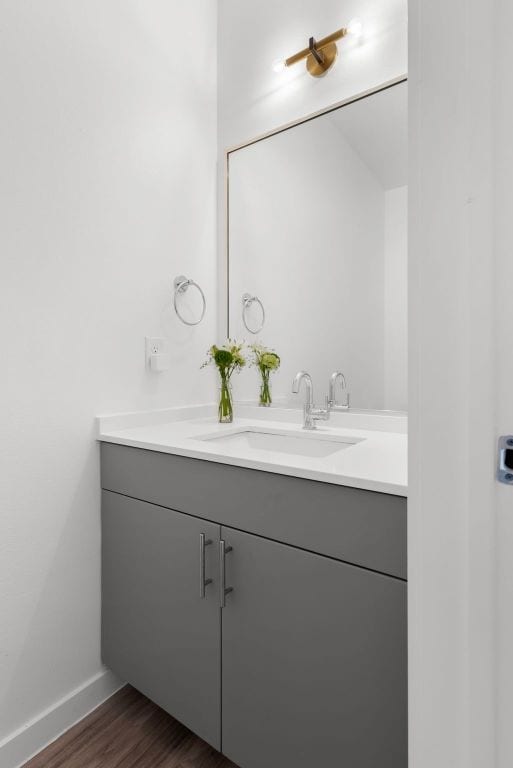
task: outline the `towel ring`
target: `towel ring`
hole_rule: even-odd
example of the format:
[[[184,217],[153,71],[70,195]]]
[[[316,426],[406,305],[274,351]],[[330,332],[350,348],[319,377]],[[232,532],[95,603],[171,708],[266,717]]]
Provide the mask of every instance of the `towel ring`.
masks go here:
[[[175,311],[179,319],[185,324],[189,326],[194,326],[199,324],[203,320],[206,309],[206,300],[202,289],[196,282],[181,275],[174,279],[174,305]],[[196,321],[188,321],[182,316],[178,308],[177,300],[178,294],[185,294],[190,286],[196,287],[202,297],[203,306],[200,318]]]
[[[264,307],[262,302],[257,296],[253,296],[248,293],[244,293],[242,297],[242,315],[243,323],[248,332],[255,335],[259,333],[263,329],[265,322],[266,316]],[[249,327],[247,323],[246,317],[246,313],[253,303],[257,303],[260,307],[262,312],[262,320],[260,326],[256,330]]]

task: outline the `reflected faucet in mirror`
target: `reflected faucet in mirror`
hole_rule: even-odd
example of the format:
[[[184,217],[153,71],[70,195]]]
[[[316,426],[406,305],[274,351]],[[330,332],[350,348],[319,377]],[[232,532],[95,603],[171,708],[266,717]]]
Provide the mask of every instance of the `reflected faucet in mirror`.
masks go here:
[[[329,409],[334,411],[347,410],[350,408],[350,394],[347,389],[346,379],[343,373],[339,371],[334,371],[330,378],[329,384],[328,407]],[[341,389],[345,392],[345,402],[338,403],[337,400],[336,393],[337,383],[340,382]]]
[[[295,375],[292,385],[292,393],[299,394],[301,384],[304,383],[305,389],[305,401],[303,411],[303,429],[312,430],[316,429],[316,420],[329,420],[330,412],[327,402],[325,409],[315,408],[313,394],[313,385],[311,377],[307,372],[301,371]]]

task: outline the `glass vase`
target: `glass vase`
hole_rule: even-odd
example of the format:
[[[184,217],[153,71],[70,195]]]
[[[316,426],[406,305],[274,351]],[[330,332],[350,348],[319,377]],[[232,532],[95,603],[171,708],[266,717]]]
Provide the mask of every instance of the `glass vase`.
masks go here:
[[[272,402],[270,383],[270,371],[261,371],[262,381],[261,381],[259,405],[262,407],[270,407]]]
[[[218,417],[219,423],[231,423],[233,420],[233,409],[232,388],[229,379],[221,377],[221,380],[219,390],[219,396]]]

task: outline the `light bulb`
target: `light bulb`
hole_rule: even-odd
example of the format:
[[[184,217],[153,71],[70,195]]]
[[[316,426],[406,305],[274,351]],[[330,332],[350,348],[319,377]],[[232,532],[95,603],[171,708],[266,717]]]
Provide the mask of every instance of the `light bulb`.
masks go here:
[[[285,69],[286,65],[284,60],[282,59],[276,59],[273,63],[272,65],[273,69],[276,73],[280,73],[281,72]]]
[[[352,36],[356,37],[360,36],[363,30],[363,25],[360,19],[356,18],[350,21],[347,27],[347,33]]]

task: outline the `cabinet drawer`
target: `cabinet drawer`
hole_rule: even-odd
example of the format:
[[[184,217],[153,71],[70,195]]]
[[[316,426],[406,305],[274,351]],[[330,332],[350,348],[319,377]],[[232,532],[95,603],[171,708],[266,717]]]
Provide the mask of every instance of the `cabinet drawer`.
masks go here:
[[[101,449],[102,488],[173,509],[374,570],[406,579],[407,523],[406,498],[212,462],[103,442]]]

